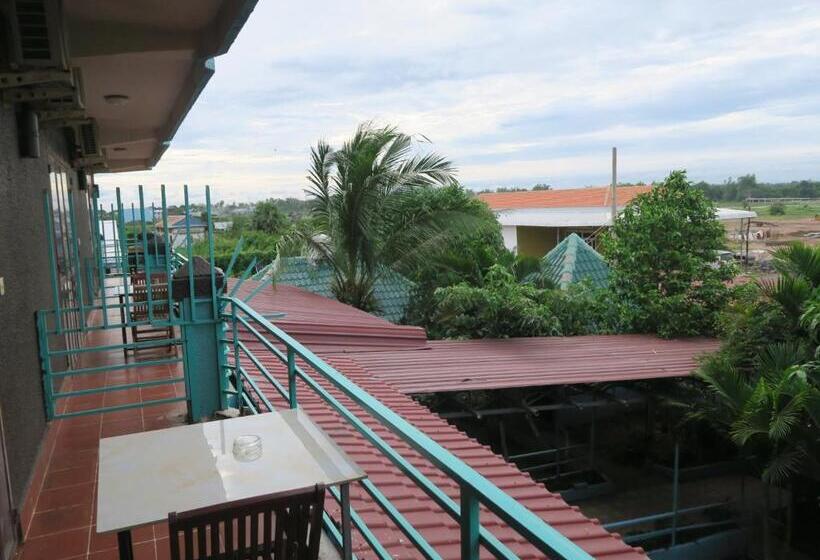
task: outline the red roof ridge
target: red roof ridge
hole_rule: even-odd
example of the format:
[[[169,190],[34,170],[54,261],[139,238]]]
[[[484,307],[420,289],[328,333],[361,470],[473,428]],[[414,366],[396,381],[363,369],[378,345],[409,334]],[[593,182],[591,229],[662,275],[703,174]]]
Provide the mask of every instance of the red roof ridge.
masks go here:
[[[607,207],[610,203],[610,186],[593,186],[555,189],[536,191],[520,191],[489,193],[478,193],[478,198],[484,201],[492,210],[505,210],[518,209],[592,207]],[[623,206],[637,196],[651,190],[652,185],[624,185],[617,188],[618,205]]]

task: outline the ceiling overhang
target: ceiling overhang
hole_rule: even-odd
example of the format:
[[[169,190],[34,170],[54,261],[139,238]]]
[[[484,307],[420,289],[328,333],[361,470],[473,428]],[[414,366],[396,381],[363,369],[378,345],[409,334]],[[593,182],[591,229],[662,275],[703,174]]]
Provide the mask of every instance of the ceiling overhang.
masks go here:
[[[92,168],[99,173],[142,170],[153,168],[168,147],[180,125],[214,72],[214,57],[226,53],[256,4],[256,0],[136,0],[126,2],[112,2],[108,0],[72,0],[62,5],[69,66],[80,70],[85,117],[95,122],[102,161]]]

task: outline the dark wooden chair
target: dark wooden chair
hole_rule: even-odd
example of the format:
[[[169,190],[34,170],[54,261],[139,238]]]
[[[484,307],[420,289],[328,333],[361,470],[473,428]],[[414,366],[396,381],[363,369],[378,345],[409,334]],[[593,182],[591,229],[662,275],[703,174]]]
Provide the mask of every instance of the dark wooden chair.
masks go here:
[[[130,309],[130,316],[132,322],[146,321],[149,319],[148,306],[148,287],[147,276],[145,272],[131,273],[131,295],[132,301]],[[170,317],[168,302],[168,282],[166,273],[151,273],[151,284],[152,316],[155,321],[168,321]],[[133,342],[141,342],[174,338],[174,330],[172,326],[136,325],[131,327],[132,338]],[[169,345],[168,350],[176,352],[176,345]],[[133,350],[135,355],[139,352],[139,348]]]
[[[171,560],[314,560],[318,559],[324,501],[324,486],[317,486],[185,512],[169,514],[169,537]]]

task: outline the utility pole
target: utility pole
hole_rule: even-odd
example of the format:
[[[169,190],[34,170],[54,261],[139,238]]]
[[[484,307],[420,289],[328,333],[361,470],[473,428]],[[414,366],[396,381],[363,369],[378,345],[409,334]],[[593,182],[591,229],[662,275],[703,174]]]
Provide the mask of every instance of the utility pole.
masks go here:
[[[611,220],[612,226],[614,226],[617,213],[617,202],[616,198],[617,180],[617,147],[612,147],[612,169],[611,192],[610,199],[611,197]]]

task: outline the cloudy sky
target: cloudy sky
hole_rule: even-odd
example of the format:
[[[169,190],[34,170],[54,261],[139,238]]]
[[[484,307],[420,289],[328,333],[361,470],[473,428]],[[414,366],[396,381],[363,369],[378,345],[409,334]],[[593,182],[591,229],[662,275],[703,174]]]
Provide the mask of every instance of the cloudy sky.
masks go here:
[[[270,197],[302,196],[309,147],[321,137],[338,144],[362,121],[395,124],[407,133],[423,135],[458,166],[461,181],[470,188],[547,183],[561,188],[608,182],[611,146],[619,147],[620,181],[656,180],[675,168],[686,168],[694,180],[722,181],[729,177],[755,172],[760,180],[820,179],[820,2],[758,1],[562,1],[508,0],[328,1],[292,2],[261,0],[229,53],[216,61],[217,71],[158,166],[150,172],[97,176],[101,186],[123,188],[211,184],[214,200],[255,200]],[[173,201],[181,189],[169,189]]]

